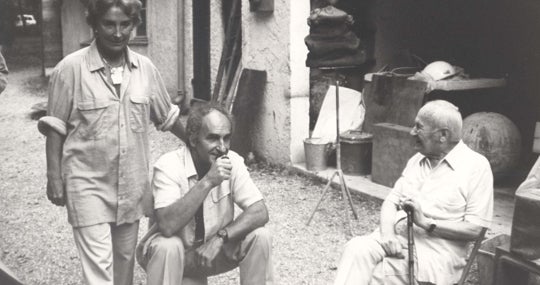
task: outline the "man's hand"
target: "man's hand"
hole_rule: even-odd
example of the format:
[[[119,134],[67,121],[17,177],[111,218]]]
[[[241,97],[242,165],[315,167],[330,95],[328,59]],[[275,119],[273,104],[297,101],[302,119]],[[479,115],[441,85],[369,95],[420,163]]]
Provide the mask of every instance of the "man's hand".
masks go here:
[[[200,266],[210,268],[214,259],[218,255],[221,250],[223,243],[223,239],[216,236],[214,236],[207,242],[199,247],[195,250],[195,254],[196,266]]]
[[[65,189],[64,184],[61,178],[48,178],[47,181],[47,198],[54,204],[58,206],[64,206],[66,202],[65,199]]]
[[[214,187],[220,184],[225,180],[230,179],[231,175],[232,165],[229,158],[225,156],[218,157],[212,165],[205,177]]]
[[[410,209],[413,213],[413,220],[414,224],[421,228],[426,229],[430,226],[429,225],[428,219],[424,214],[418,201],[416,198],[403,198],[400,202],[402,209]]]
[[[397,236],[393,235],[387,235],[381,237],[380,245],[381,245],[385,252],[388,257],[404,258],[404,256],[402,252],[403,248],[403,247]]]

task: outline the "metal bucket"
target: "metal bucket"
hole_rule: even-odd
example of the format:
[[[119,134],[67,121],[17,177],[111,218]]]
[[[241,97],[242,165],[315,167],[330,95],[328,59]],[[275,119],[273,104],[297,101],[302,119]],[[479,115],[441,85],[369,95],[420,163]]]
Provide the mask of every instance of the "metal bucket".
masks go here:
[[[331,144],[328,141],[321,138],[306,138],[304,141],[304,149],[305,153],[306,169],[312,171],[319,171],[327,169],[327,156],[328,150]]]
[[[341,144],[341,165],[344,174],[351,175],[367,175],[371,173],[372,145],[372,134],[367,133],[356,130],[350,130],[340,136]]]

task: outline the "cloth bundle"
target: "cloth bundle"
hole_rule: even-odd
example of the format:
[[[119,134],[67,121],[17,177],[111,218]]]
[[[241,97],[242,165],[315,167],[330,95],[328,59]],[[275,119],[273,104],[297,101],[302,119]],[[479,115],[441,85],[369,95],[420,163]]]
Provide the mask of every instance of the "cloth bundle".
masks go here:
[[[323,8],[313,10],[308,20],[308,25],[310,25],[310,33],[305,39],[305,43],[308,47],[309,53],[305,64],[310,67],[339,67],[360,65],[366,61],[366,54],[361,45],[361,40],[349,29],[354,21],[352,16],[330,5]]]
[[[510,249],[512,252],[532,260],[540,258],[540,169],[540,157],[534,165],[525,181],[520,186],[517,190],[515,196],[515,206],[511,232]]]

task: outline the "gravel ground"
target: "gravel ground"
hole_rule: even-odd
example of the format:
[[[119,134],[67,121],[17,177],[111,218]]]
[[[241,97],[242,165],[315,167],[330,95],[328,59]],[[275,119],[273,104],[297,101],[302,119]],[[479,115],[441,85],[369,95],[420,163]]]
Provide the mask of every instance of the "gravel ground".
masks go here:
[[[79,262],[73,241],[71,228],[67,222],[65,208],[56,207],[45,198],[45,138],[37,131],[36,122],[29,118],[30,106],[46,100],[46,81],[41,76],[38,59],[28,54],[18,54],[8,54],[8,63],[11,71],[9,86],[1,96],[3,100],[0,106],[0,149],[1,157],[0,172],[2,176],[0,183],[0,258],[25,284],[81,284],[81,274]],[[349,239],[344,207],[337,190],[331,191],[309,227],[305,224],[324,186],[320,182],[296,175],[284,169],[262,165],[252,165],[252,177],[266,197],[271,220],[268,226],[274,234],[274,263],[279,284],[326,284],[332,281],[342,245]],[[362,201],[356,198],[355,205],[361,217],[361,222],[354,221],[356,234],[371,231],[378,221],[378,202]],[[152,158],[154,162],[159,155],[175,148],[178,142],[171,134],[153,132],[151,146]],[[235,271],[209,279],[211,284],[239,284]],[[136,284],[144,284],[144,272],[137,265],[135,277]],[[144,219],[141,229],[140,237],[147,226]]]
[[[9,86],[1,96],[0,115],[0,161],[0,252],[0,259],[26,284],[81,284],[81,272],[78,258],[73,241],[71,228],[67,222],[65,208],[56,207],[45,198],[45,139],[37,130],[35,121],[30,119],[28,113],[32,105],[46,100],[46,82],[41,75],[38,58],[19,52],[18,56],[12,53],[7,58],[11,72]],[[264,195],[270,212],[270,221],[267,226],[274,234],[274,265],[279,284],[330,284],[334,278],[337,262],[343,245],[350,237],[345,213],[350,214],[337,190],[330,191],[309,227],[304,226],[324,187],[320,182],[296,174],[282,168],[258,164],[251,166],[252,177]],[[355,234],[371,232],[378,224],[380,203],[354,197],[354,205],[360,216],[359,221],[353,220]],[[160,155],[175,148],[178,142],[171,134],[153,132],[151,144],[152,162]],[[240,284],[236,270],[210,279],[210,284]],[[145,274],[137,264],[135,271],[135,284],[145,284]],[[140,238],[146,228],[146,218],[142,221]]]

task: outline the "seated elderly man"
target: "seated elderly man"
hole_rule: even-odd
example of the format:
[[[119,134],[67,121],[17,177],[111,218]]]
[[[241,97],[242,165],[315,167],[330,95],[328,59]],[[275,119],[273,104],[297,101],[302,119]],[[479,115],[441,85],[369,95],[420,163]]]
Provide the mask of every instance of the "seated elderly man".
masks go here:
[[[264,227],[268,220],[268,213],[262,196],[250,177],[242,158],[235,152],[229,151],[232,125],[231,117],[220,107],[206,104],[192,110],[187,122],[188,145],[163,155],[154,166],[154,174],[152,182],[156,223],[142,240],[138,249],[138,261],[147,273],[148,284],[206,284],[206,277],[228,271],[239,266],[241,284],[273,284],[273,273],[271,259],[271,236]],[[234,220],[234,209],[236,203],[243,211]]]
[[[405,216],[404,208],[412,210],[415,248],[414,277],[420,283],[444,285],[456,283],[466,262],[467,243],[478,237],[483,227],[489,227],[492,218],[493,204],[493,177],[489,163],[485,157],[475,152],[465,145],[461,139],[462,119],[457,107],[446,101],[438,100],[426,103],[419,111],[415,120],[415,124],[410,133],[416,142],[415,147],[418,152],[408,162],[401,176],[390,193],[382,204],[379,229],[369,235],[354,238],[347,243],[339,265],[335,284],[408,284],[408,260],[406,231],[394,223]]]

